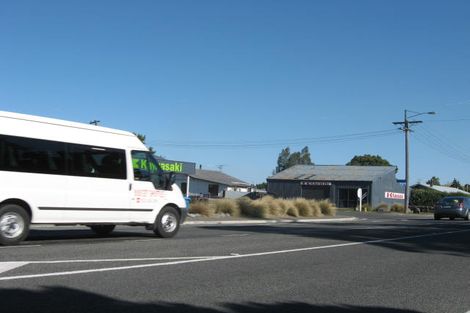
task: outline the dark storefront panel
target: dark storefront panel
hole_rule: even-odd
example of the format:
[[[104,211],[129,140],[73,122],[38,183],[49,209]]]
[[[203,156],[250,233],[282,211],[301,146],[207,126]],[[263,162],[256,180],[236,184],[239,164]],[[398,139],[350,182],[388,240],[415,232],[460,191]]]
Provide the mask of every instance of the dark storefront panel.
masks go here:
[[[329,186],[302,186],[301,193],[301,197],[308,199],[314,199],[318,200],[329,199],[330,197],[330,191],[331,187]]]
[[[350,188],[339,187],[338,190],[338,197],[337,206],[341,208],[355,208],[358,206],[357,189],[359,188],[354,188],[348,187]],[[369,202],[369,190],[366,188],[362,188],[363,190],[363,194],[367,194],[367,195],[363,200],[363,204],[365,204]]]

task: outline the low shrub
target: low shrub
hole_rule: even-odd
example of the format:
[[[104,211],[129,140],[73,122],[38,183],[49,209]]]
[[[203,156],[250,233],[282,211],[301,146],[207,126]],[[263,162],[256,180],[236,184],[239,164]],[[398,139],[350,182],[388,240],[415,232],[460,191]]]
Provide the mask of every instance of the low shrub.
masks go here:
[[[404,205],[396,203],[395,203],[390,207],[390,211],[394,212],[403,213],[405,212]]]
[[[236,201],[229,199],[219,199],[215,200],[209,201],[211,206],[213,207],[216,214],[228,214],[235,217],[240,216],[240,209],[238,204]]]
[[[276,199],[274,197],[270,196],[266,196],[256,201],[258,201],[263,205],[267,206],[269,211],[269,215],[278,217],[283,216],[285,215],[287,210],[285,204],[282,200]]]
[[[244,197],[237,200],[227,199],[220,199],[205,201],[192,201],[189,212],[195,214],[200,214],[204,216],[211,217],[217,214],[228,214],[235,217],[242,215],[250,217],[260,218],[289,216],[296,217],[319,217],[325,215],[334,216],[336,213],[336,208],[327,200],[318,201],[314,200],[308,200],[303,198],[289,199],[276,199],[270,196],[265,197],[257,200],[252,200],[248,198]]]
[[[372,206],[370,204],[366,203],[362,205],[362,210],[365,212],[373,212],[374,210]]]
[[[246,216],[260,218],[264,218],[268,217],[269,213],[269,206],[263,203],[259,200],[251,200],[248,198],[244,197],[242,198],[241,198],[237,201],[240,209],[241,214],[245,215]]]
[[[289,207],[288,208],[286,214],[289,216],[295,217],[299,217],[299,212],[297,208],[293,206]]]
[[[336,214],[336,209],[334,205],[328,200],[324,199],[326,200],[321,200],[318,204],[322,215],[335,216]]]
[[[379,204],[375,209],[375,211],[382,212],[390,212],[390,209],[388,205],[389,204],[383,203]]]
[[[215,212],[214,208],[210,205],[208,201],[194,201],[190,203],[189,213],[194,214],[198,214],[209,217],[214,216]]]
[[[297,208],[299,215],[305,217],[310,217],[314,215],[313,210],[310,202],[307,200],[303,198],[298,198],[294,200],[293,205]]]

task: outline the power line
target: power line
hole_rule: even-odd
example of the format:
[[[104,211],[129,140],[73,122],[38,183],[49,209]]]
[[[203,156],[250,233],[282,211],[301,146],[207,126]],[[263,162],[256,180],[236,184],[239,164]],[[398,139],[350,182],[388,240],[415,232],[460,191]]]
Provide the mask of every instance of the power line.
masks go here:
[[[436,133],[425,127],[422,127],[422,130],[430,136],[434,138],[443,145],[457,152],[468,156],[470,152],[470,150],[466,150],[465,148],[454,143],[452,140],[441,135],[437,135]]]
[[[470,121],[470,118],[462,118],[458,119],[450,119],[434,120],[429,120],[425,122],[433,122],[431,123],[438,122],[453,122],[466,121]]]
[[[180,148],[256,148],[271,147],[304,144],[324,144],[339,143],[358,140],[363,140],[378,137],[390,136],[400,134],[396,129],[387,129],[389,130],[372,131],[368,132],[348,134],[332,136],[320,137],[297,138],[291,139],[264,140],[248,141],[183,141],[179,142],[173,141],[164,141],[154,142],[155,145],[162,146]]]
[[[470,163],[470,156],[465,149],[455,144],[450,140],[441,136],[439,136],[428,129],[424,127],[420,127],[419,130],[415,133],[416,139],[425,145],[434,150],[450,158],[466,163]]]

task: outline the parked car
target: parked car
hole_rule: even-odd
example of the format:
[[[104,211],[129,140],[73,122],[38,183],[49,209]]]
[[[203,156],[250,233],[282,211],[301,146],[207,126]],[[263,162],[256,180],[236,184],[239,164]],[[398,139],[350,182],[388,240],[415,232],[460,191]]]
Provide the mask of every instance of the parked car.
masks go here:
[[[447,217],[452,220],[456,218],[463,218],[466,220],[470,220],[470,197],[449,196],[442,199],[435,205],[434,212],[434,219],[438,220],[441,218]]]

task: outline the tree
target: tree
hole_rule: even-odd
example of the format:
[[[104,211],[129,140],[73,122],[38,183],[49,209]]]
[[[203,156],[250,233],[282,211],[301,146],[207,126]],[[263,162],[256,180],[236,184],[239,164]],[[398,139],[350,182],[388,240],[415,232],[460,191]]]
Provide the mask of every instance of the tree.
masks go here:
[[[351,166],[392,166],[389,162],[378,155],[374,155],[364,154],[366,155],[357,156],[357,155],[352,158],[346,165]]]
[[[434,176],[425,183],[432,186],[440,186],[440,179],[437,177]]]
[[[459,181],[458,181],[455,177],[450,185],[450,187],[457,188],[462,190],[463,189],[462,186]]]
[[[265,190],[267,189],[267,182],[262,182],[264,183],[256,184],[256,189]]]
[[[282,149],[278,157],[277,166],[274,173],[278,173],[292,166],[301,164],[306,165],[313,165],[311,159],[309,150],[307,146],[306,146],[299,152],[290,153],[290,148],[288,147]]]
[[[157,152],[152,148],[154,147],[148,146],[147,146],[145,140],[146,140],[146,136],[142,134],[138,133],[134,133],[142,143],[148,147],[150,153],[154,154]]]
[[[464,189],[464,191],[469,192],[470,192],[470,184],[465,184]]]

